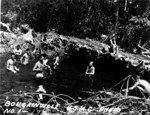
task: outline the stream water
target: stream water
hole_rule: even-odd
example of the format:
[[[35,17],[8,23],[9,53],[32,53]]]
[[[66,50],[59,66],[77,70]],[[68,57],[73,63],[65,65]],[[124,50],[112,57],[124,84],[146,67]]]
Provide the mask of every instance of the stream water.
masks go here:
[[[11,73],[6,70],[6,63],[10,56],[10,54],[6,53],[1,53],[0,56],[0,94],[10,91],[11,89],[29,91],[35,91],[40,83],[42,83],[47,91],[47,93],[51,93],[51,91],[55,92],[56,93],[60,93],[67,94],[75,98],[82,95],[79,91],[80,90],[86,88],[87,85],[85,76],[84,75],[85,70],[88,63],[84,63],[80,62],[82,60],[78,60],[77,62],[66,57],[61,57],[61,63],[58,69],[54,71],[52,78],[52,79],[40,82],[34,78],[34,74],[32,71],[32,69],[36,61],[30,61],[29,65],[24,66],[18,63],[16,66],[20,68],[20,72],[16,74]],[[102,90],[110,88],[118,82],[124,77],[127,75],[124,69],[123,71],[123,64],[121,64],[117,65],[118,62],[113,63],[115,62],[109,60],[106,63],[106,60],[101,59],[101,62],[96,62],[95,67],[96,65],[96,73],[95,77],[94,90]],[[121,84],[116,88],[120,89],[121,85]],[[50,65],[52,61],[52,59],[51,58],[50,61]],[[101,63],[101,65],[99,64],[97,63]]]
[[[0,94],[2,94],[11,90],[11,89],[27,91],[34,91],[36,90],[38,85],[43,84],[48,93],[52,93],[50,92],[52,91],[56,93],[60,93],[67,94],[71,96],[76,97],[78,96],[77,91],[78,90],[86,87],[86,81],[84,77],[84,72],[79,69],[81,68],[77,68],[76,64],[71,63],[67,58],[61,57],[63,58],[58,70],[55,71],[53,77],[52,75],[52,79],[44,81],[45,80],[41,81],[37,80],[34,78],[34,74],[32,70],[33,67],[36,62],[37,61],[30,61],[30,64],[25,66],[21,65],[22,64],[17,63],[17,67],[20,68],[20,71],[16,74],[11,73],[6,70],[6,63],[9,58],[10,58],[10,54],[8,53],[1,53],[0,56]],[[50,63],[52,60],[53,59],[50,59]]]
[[[35,83],[33,79],[33,75],[32,70],[34,63],[28,64],[30,65],[25,66],[18,64],[17,65],[18,68],[20,68],[20,72],[16,73],[18,74],[14,74],[12,73],[7,71],[6,68],[6,63],[9,58],[10,58],[10,54],[6,53],[1,53],[0,56],[0,93],[3,93],[8,91],[12,89],[21,90],[28,90],[32,88],[30,87],[34,87],[34,83]]]
[[[65,77],[74,73],[75,72],[71,73],[72,71],[67,70],[68,73],[64,73],[67,72],[63,70],[67,69],[69,69],[64,66],[67,66],[65,63],[63,68],[65,69],[61,70],[59,69],[54,72],[54,76],[52,76],[52,78],[48,80],[39,80],[35,79],[35,78],[34,74],[32,70],[34,65],[37,62],[31,60],[29,64],[25,66],[18,63],[17,62],[17,66],[20,70],[17,74],[13,74],[13,73],[7,71],[6,68],[6,63],[9,58],[10,58],[10,54],[8,53],[1,53],[0,56],[0,94],[2,94],[11,90],[12,89],[14,89],[18,91],[20,90],[25,91],[34,91],[37,89],[38,85],[42,84],[47,91],[47,93],[51,93],[51,91],[55,92],[56,93],[61,93],[70,95],[74,96],[75,94],[76,93],[72,91],[74,90],[70,87],[72,83],[71,77],[66,79]],[[52,59],[50,59],[50,64],[52,63]],[[62,77],[63,75],[64,77]]]

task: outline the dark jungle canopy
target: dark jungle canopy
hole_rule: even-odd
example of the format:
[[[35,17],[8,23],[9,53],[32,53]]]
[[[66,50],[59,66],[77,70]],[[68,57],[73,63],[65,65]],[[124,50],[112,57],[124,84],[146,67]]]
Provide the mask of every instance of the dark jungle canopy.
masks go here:
[[[94,39],[101,40],[99,41],[108,43],[108,39],[104,40],[100,37],[103,34],[109,35],[113,33],[117,33],[117,44],[129,51],[134,48],[138,43],[140,39],[143,45],[148,48],[149,47],[150,27],[150,21],[147,19],[150,19],[150,0],[2,0],[2,21],[11,23],[12,27],[16,27],[24,23],[27,23],[38,32],[46,32],[52,30],[56,32],[61,34],[74,36],[83,39],[87,37]]]

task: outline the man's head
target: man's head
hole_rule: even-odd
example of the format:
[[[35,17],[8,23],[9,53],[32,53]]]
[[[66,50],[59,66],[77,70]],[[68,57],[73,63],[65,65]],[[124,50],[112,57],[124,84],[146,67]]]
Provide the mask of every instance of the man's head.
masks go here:
[[[20,49],[20,45],[17,45],[16,48],[18,51]]]
[[[112,34],[111,37],[113,39],[115,39],[116,35],[117,34]]]
[[[56,56],[59,56],[59,53],[57,51]]]
[[[93,66],[94,62],[92,60],[89,64],[89,66]]]
[[[25,52],[29,55],[30,55],[30,49],[28,47]]]
[[[40,59],[39,61],[42,65],[43,63],[43,59]]]
[[[42,55],[39,55],[38,58],[38,60],[43,60],[44,59]]]
[[[43,58],[46,59],[47,57],[47,55],[45,54],[43,54]]]
[[[47,55],[46,54],[42,54],[41,56],[40,54],[40,59],[42,59],[42,60],[47,58]]]
[[[42,55],[44,54],[40,55],[40,59],[43,60],[44,59],[44,55]]]
[[[136,77],[136,80],[139,80],[140,78],[140,76],[138,74]]]
[[[13,53],[11,53],[11,58],[14,59],[15,59],[15,54]]]

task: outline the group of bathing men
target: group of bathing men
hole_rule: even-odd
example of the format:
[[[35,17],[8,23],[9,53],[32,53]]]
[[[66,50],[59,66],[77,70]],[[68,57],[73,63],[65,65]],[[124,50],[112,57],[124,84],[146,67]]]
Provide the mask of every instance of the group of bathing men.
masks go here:
[[[30,56],[31,56],[30,49],[27,49],[23,54],[22,48],[21,50],[20,46],[17,46],[13,51],[11,54],[11,58],[7,61],[6,68],[9,71],[13,73],[17,73],[20,69],[16,67],[16,62],[19,58],[20,63],[24,65],[25,65],[29,64]],[[45,77],[43,72],[45,67],[46,68],[49,70],[49,74],[47,75],[51,75],[52,74],[52,70],[50,66],[48,64],[48,59],[46,55],[44,54],[45,55],[41,55],[39,59],[35,64],[33,68],[33,72],[34,70],[36,73],[35,77],[38,78],[43,78]],[[143,93],[147,93],[150,97],[150,86],[149,82],[143,79],[140,79],[140,76],[137,75],[137,78],[135,84],[131,87],[125,90],[133,90],[134,88],[138,88],[139,90],[145,92]],[[94,63],[95,62],[91,61],[88,66],[85,72],[85,76],[89,79],[90,83],[89,84],[89,90],[92,90],[93,85],[93,81],[95,73],[95,70]],[[112,39],[111,44],[112,51],[115,55],[118,51],[117,51],[118,49],[116,43],[114,39]],[[53,69],[57,69],[58,65],[59,65],[60,59],[59,55],[58,53],[53,64]],[[42,86],[40,86],[38,90],[43,88],[42,87]],[[121,91],[126,91],[124,90],[123,90]]]
[[[17,45],[11,53],[11,55],[10,60],[9,58],[6,64],[6,69],[11,72],[15,74],[21,70],[18,67],[17,69],[16,63],[19,61],[20,64],[24,65],[28,65],[30,60],[30,59],[34,57],[34,58],[37,57],[35,51],[34,53],[34,49],[32,53],[30,49],[26,49],[25,52],[23,52],[20,46],[21,45]],[[33,68],[33,71],[36,72],[35,78],[36,76],[36,78],[40,77],[43,78],[45,77],[43,71],[44,73],[44,69],[47,68],[49,71],[49,75],[53,74],[52,73],[52,68],[51,68],[49,64],[48,66],[48,61],[49,61],[46,54],[42,54],[38,56],[38,60],[35,64]],[[53,69],[56,69],[58,67],[60,60],[58,52],[55,58],[55,60],[53,64]]]

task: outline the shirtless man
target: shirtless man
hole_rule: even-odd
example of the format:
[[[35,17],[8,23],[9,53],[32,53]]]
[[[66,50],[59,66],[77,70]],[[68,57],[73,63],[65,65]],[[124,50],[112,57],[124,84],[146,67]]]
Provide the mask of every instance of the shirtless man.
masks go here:
[[[113,54],[117,54],[118,52],[118,47],[116,43],[116,39],[114,33],[111,37],[110,42],[110,53]]]
[[[59,59],[59,55],[58,53],[55,59],[55,61],[53,65],[54,65],[54,69],[58,69],[57,68],[59,64],[60,58]]]
[[[33,71],[37,72],[36,73],[36,78],[43,78],[44,77],[43,73],[44,63],[43,65],[43,60],[41,59],[40,58],[38,62],[36,62],[36,63],[34,67],[33,66]]]
[[[17,45],[13,52],[14,52],[15,55],[20,56],[22,55],[22,51],[20,47],[20,45]]]
[[[6,67],[6,69],[14,73],[17,73],[19,70],[20,69],[16,67],[15,62],[16,64],[15,54],[13,53],[12,52],[11,57],[7,62]]]
[[[13,51],[14,55],[15,54],[17,62],[18,60],[19,62],[22,54],[22,50],[20,46],[21,45],[17,45],[15,49]]]
[[[137,76],[135,84],[131,87],[130,86],[129,90],[132,90],[137,87],[137,88],[150,96],[150,86],[149,82],[143,79],[140,79],[140,76]],[[125,89],[121,90],[124,91],[125,91]]]
[[[39,94],[39,98],[38,99],[39,101],[43,100],[43,96],[42,93],[46,93],[46,91],[43,86],[44,85],[39,85],[37,90],[35,91],[42,94]]]
[[[34,46],[34,49],[31,53],[32,59],[35,60],[36,60],[39,54],[39,50],[38,47]]]
[[[93,79],[95,72],[95,67],[93,66],[94,62],[92,60],[89,64],[89,65],[86,70],[85,74],[86,78],[87,76],[89,80],[89,86],[90,90],[92,90],[93,84]]]
[[[29,57],[30,59],[29,53],[30,55],[29,50],[28,48],[25,53],[23,55],[20,60],[21,62],[21,64],[26,65],[29,63]]]

